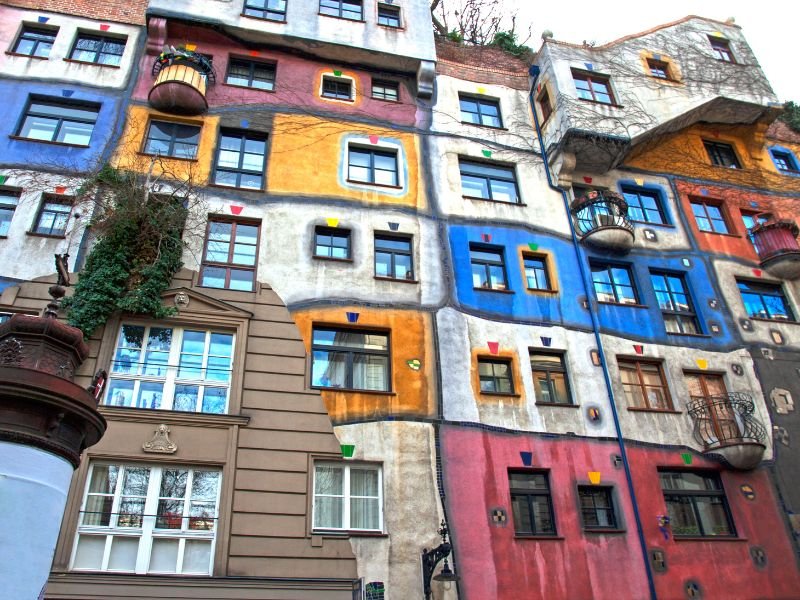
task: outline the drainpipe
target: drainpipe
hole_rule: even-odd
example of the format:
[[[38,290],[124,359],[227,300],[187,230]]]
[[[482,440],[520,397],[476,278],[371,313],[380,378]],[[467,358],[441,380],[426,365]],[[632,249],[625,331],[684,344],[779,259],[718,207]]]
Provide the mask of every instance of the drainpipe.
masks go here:
[[[533,64],[529,70],[532,81],[529,96],[529,100],[546,173],[548,184],[551,189],[560,193],[567,213],[572,241],[580,271],[582,282],[587,299],[592,326],[608,396],[621,457],[633,509],[637,532],[647,577],[651,600],[657,600],[654,578],[649,559],[649,554],[643,531],[641,517],[639,510],[620,422],[601,338],[598,317],[591,304],[593,286],[591,284],[584,262],[581,258],[579,242],[570,213],[569,200],[566,192],[553,183],[547,151],[535,107],[534,94],[536,81],[541,71],[539,66]]]

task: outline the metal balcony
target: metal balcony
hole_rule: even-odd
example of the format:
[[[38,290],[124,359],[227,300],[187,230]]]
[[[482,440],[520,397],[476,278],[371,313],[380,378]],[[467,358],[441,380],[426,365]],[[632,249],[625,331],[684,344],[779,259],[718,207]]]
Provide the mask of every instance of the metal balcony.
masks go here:
[[[634,243],[634,229],[627,217],[628,205],[622,197],[612,192],[606,191],[592,191],[584,196],[574,200],[571,207],[571,212],[574,217],[576,229],[581,240],[599,248],[621,252],[628,252]]]
[[[210,60],[201,54],[191,51],[168,48],[158,56],[153,66],[152,73],[156,78],[148,96],[148,101],[154,108],[166,112],[188,115],[202,114],[208,107],[206,96],[207,87],[215,82],[215,73]]]
[[[800,245],[797,240],[800,230],[795,222],[788,220],[778,220],[756,225],[751,230],[752,241],[761,260],[761,267],[777,278],[792,280],[800,278]]]
[[[687,410],[694,422],[694,438],[704,447],[704,453],[719,459],[736,469],[745,470],[753,469],[760,463],[765,451],[766,429],[754,416],[755,405],[751,396],[745,393],[733,392],[725,394],[712,396],[692,396]]]

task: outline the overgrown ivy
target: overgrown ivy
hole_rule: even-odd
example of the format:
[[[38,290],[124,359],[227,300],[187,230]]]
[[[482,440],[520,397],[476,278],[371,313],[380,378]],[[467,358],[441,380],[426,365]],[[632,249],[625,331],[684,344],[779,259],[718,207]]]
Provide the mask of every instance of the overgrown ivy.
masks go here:
[[[72,296],[64,300],[63,308],[68,309],[68,323],[78,328],[88,337],[101,325],[105,324],[116,310],[162,318],[174,314],[175,309],[164,307],[161,302],[161,295],[169,286],[172,278],[182,265],[181,259],[183,248],[181,235],[188,211],[180,200],[171,196],[150,194],[141,174],[105,166],[95,177],[83,184],[78,196],[92,195],[97,201],[96,214],[90,224],[97,237]]]
[[[784,105],[784,111],[779,118],[783,121],[794,131],[800,133],[800,105],[790,101]]]

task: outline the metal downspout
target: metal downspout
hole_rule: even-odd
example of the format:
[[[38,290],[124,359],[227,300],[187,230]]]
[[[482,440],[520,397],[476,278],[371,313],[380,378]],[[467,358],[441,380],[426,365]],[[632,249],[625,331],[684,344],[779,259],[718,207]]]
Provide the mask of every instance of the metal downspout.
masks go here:
[[[553,183],[547,152],[535,106],[534,95],[536,81],[541,71],[537,65],[532,65],[528,71],[532,78],[529,100],[541,153],[549,187],[555,191],[560,192],[567,214],[573,246],[575,251],[583,285],[589,307],[592,328],[598,349],[599,357],[608,396],[621,457],[633,509],[637,532],[647,577],[651,600],[657,600],[655,584],[649,558],[649,554],[643,531],[641,517],[639,510],[620,422],[602,343],[597,315],[591,304],[593,298],[592,289],[584,263],[581,256],[579,243],[570,214],[569,201],[567,193]]]

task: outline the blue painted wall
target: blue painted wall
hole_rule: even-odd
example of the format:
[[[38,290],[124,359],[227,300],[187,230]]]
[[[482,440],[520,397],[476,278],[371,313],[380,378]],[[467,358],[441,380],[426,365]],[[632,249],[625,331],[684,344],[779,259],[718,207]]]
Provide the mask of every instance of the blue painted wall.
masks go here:
[[[122,93],[83,89],[79,87],[61,84],[57,85],[28,82],[21,85],[19,81],[0,80],[0,97],[4,98],[3,107],[4,118],[0,124],[0,166],[52,170],[84,171],[94,168],[102,158],[113,137],[122,104]],[[89,148],[55,144],[32,140],[19,140],[9,138],[17,133],[23,113],[32,94],[56,100],[83,101],[101,104]],[[72,95],[67,97],[63,94],[64,90],[72,91]]]

